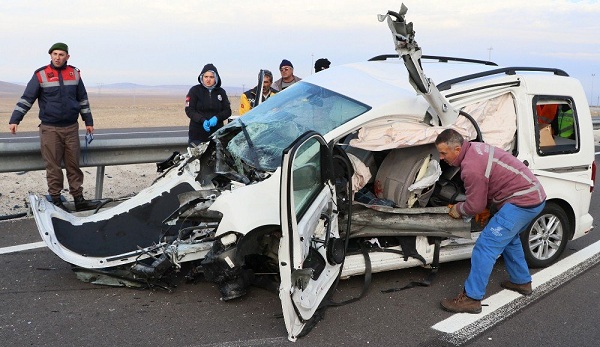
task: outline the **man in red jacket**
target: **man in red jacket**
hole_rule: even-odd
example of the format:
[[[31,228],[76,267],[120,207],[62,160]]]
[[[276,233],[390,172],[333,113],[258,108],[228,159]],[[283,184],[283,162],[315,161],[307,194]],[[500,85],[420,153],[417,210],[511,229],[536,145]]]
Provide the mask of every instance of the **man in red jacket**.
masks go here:
[[[532,293],[531,276],[524,255],[519,235],[544,208],[546,196],[542,186],[534,175],[521,161],[503,150],[484,143],[469,143],[456,130],[448,129],[438,135],[435,142],[440,158],[452,166],[460,167],[462,180],[466,191],[466,201],[458,203],[452,206],[449,213],[452,218],[472,217],[482,212],[488,207],[496,212],[482,231],[474,246],[471,259],[471,269],[463,290],[456,298],[441,300],[442,309],[452,312],[481,313],[481,304],[492,270],[497,258],[502,254],[510,280],[501,283],[502,287],[527,295]]]
[[[39,118],[41,122],[39,127],[41,154],[45,162],[46,168],[48,191],[54,204],[60,208],[67,210],[61,199],[61,191],[63,187],[64,178],[62,170],[62,161],[65,166],[70,193],[74,198],[75,207],[77,211],[96,208],[99,203],[84,199],[82,186],[84,177],[79,165],[80,157],[80,144],[78,131],[79,127],[78,120],[80,114],[85,124],[87,134],[93,134],[94,129],[92,116],[86,90],[80,75],[79,69],[67,64],[69,57],[67,45],[59,42],[52,45],[48,52],[51,58],[51,63],[35,71],[22,96],[16,105],[9,122],[9,129],[12,134],[16,134],[18,125],[37,99],[39,107]]]

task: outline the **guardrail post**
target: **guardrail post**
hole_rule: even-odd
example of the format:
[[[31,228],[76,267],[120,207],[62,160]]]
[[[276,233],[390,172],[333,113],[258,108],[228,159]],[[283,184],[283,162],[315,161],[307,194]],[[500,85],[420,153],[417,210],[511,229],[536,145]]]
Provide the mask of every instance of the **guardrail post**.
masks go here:
[[[105,170],[105,166],[101,165],[97,166],[96,178],[95,195],[95,199],[100,199],[102,198],[103,188],[103,183]]]

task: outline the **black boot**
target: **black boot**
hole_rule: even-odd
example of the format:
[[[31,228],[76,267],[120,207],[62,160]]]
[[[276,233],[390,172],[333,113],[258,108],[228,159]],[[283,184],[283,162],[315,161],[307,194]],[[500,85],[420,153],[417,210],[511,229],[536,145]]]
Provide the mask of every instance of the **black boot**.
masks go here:
[[[55,196],[51,196],[52,202],[54,205],[61,209],[65,211],[70,212],[64,205],[61,198],[61,195],[57,195]]]
[[[78,196],[75,196],[74,199],[75,210],[78,211],[91,210],[95,209],[99,206],[101,202],[100,201],[90,200],[86,200],[82,195]]]

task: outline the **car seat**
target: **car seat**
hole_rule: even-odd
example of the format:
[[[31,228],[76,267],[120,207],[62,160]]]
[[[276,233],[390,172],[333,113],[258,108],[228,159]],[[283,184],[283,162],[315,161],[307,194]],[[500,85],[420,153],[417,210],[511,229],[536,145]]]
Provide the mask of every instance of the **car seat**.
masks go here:
[[[419,192],[411,192],[408,188],[420,178],[426,172],[429,161],[438,159],[438,153],[434,144],[428,144],[424,145],[395,149],[391,151],[384,159],[377,172],[374,186],[375,194],[378,198],[387,199],[393,201],[397,207],[403,208],[412,207],[418,202],[418,206],[425,207],[433,191],[433,184],[429,187]]]

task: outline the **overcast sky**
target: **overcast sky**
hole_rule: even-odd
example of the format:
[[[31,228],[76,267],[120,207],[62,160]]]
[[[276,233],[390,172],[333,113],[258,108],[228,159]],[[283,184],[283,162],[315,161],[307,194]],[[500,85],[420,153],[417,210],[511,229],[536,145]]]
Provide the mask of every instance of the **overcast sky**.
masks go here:
[[[111,83],[127,82],[148,85],[194,85],[203,65],[210,62],[216,64],[225,86],[253,86],[260,68],[272,69],[277,79],[279,63],[284,58],[293,62],[296,75],[303,77],[312,73],[314,60],[326,56],[334,65],[362,61],[379,54],[395,53],[387,24],[378,22],[376,15],[391,10],[398,11],[402,1],[380,0],[253,0],[225,0],[219,1],[197,0],[117,0],[72,0],[65,2],[22,0],[2,0],[0,7],[0,32],[3,61],[0,67],[0,81],[27,83],[35,69],[49,63],[48,49],[54,42],[61,41],[69,44],[71,57],[69,63],[81,69],[83,78],[88,88]],[[557,67],[580,79],[589,96],[594,83],[594,100],[600,93],[600,0],[575,0],[403,0],[408,9],[407,20],[414,22],[417,40],[425,54],[457,56],[494,61],[501,65]]]

